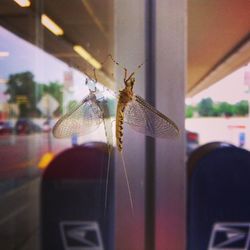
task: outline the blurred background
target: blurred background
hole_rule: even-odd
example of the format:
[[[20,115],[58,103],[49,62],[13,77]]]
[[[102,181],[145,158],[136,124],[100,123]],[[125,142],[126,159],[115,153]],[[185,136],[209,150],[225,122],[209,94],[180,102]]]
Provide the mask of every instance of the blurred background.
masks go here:
[[[153,210],[147,212],[147,181],[144,167],[148,162],[145,138],[128,131],[125,140],[125,158],[128,164],[128,170],[135,201],[135,219],[128,222],[123,212],[130,208],[120,161],[116,160],[117,171],[116,176],[117,189],[115,249],[126,250],[154,249],[146,245],[153,244],[157,250],[163,249],[176,250],[185,248],[185,162],[194,150],[207,142],[222,141],[250,150],[250,80],[249,1],[245,0],[236,1],[232,0],[211,1],[187,0],[148,1],[90,0],[1,0],[0,5],[0,199],[0,248],[5,250],[16,249],[40,249],[39,192],[41,177],[51,159],[75,144],[94,141],[107,142],[103,125],[94,132],[83,137],[71,137],[58,140],[51,135],[52,128],[58,119],[78,104],[88,95],[89,91],[85,83],[86,79],[94,78],[93,67],[96,71],[97,88],[104,92],[110,89],[115,93],[122,87],[123,71],[110,60],[106,60],[111,53],[118,62],[132,72],[140,63],[145,62],[144,68],[137,72],[136,92],[173,119],[180,126],[181,135],[177,142],[155,143],[155,154],[150,158],[158,168],[155,179],[151,180],[155,187],[153,196],[148,202],[156,202]],[[111,120],[115,117],[116,99],[113,94],[107,94]],[[153,221],[154,230],[147,229],[147,219]],[[150,234],[156,234],[151,241],[147,241]],[[134,145],[130,145],[131,138],[137,139]],[[126,240],[130,230],[131,241]],[[165,168],[166,163],[170,165],[169,170]],[[169,248],[164,247],[168,240]]]

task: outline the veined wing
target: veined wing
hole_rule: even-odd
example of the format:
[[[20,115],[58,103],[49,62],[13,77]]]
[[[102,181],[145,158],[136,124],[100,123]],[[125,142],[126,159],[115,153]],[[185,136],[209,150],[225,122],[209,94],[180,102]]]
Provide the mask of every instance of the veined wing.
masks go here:
[[[104,101],[99,104],[103,114],[103,118],[105,134],[106,136],[108,145],[111,147],[113,146],[113,136],[112,125],[110,109],[108,105],[108,102],[104,100]]]
[[[132,127],[136,131],[152,137],[169,138],[178,136],[179,130],[176,124],[169,118],[157,110],[143,99],[139,96],[135,95],[133,101],[129,102],[126,108],[125,107],[125,112],[124,121]]]
[[[91,99],[88,95],[82,102],[82,103],[77,106],[69,112],[67,113],[58,120],[53,129],[53,135],[58,138],[64,138],[72,136],[73,134],[80,135],[85,135],[92,132],[98,128],[102,121],[102,112],[95,99]]]

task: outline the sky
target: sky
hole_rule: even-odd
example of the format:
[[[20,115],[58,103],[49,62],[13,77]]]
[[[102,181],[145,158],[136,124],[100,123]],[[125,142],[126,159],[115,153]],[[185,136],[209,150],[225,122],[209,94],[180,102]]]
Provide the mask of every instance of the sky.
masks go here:
[[[0,77],[7,79],[9,74],[13,74],[30,70],[34,74],[36,82],[47,83],[51,81],[56,81],[63,82],[63,72],[70,68],[64,63],[33,45],[10,32],[0,26],[0,51],[9,51],[9,56],[0,59]]]
[[[191,98],[186,98],[186,104],[194,105],[196,104],[204,98],[208,98],[208,97],[212,98],[214,102],[220,102],[225,101],[232,104],[239,102],[241,100],[249,100],[250,98],[250,93],[246,93],[248,89],[247,85],[245,84],[244,77],[246,71],[250,72],[250,64],[240,68],[232,73],[221,80],[217,82],[208,88],[200,92]]]

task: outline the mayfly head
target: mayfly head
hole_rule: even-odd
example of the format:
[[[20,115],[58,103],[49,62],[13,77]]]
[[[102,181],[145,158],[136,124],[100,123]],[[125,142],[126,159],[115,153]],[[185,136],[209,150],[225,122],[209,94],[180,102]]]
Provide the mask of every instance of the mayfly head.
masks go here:
[[[88,88],[90,92],[95,92],[97,88],[96,87],[96,82],[90,79],[91,78],[86,78],[85,83],[85,84]]]
[[[135,80],[134,73],[133,73],[126,79],[125,80],[125,86],[131,89],[133,89],[134,83],[135,85]]]

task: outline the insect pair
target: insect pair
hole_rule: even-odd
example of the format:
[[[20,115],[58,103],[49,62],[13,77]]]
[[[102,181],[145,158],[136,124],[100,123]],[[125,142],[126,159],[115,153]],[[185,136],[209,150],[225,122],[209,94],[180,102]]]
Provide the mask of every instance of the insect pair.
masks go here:
[[[148,103],[141,97],[133,93],[133,89],[135,82],[135,71],[128,76],[126,67],[124,70],[124,89],[120,90],[119,93],[117,105],[116,120],[116,143],[119,151],[121,152],[123,148],[123,126],[124,122],[136,131],[152,137],[168,138],[177,136],[179,132],[178,128],[172,120],[160,112]],[[105,100],[100,91],[98,91],[95,85],[96,80],[86,79],[86,84],[89,89],[89,95],[85,98],[82,101],[79,105],[59,119],[53,129],[54,136],[58,138],[63,138],[71,136],[72,134],[81,135],[85,135],[97,129],[107,115]],[[118,63],[109,55],[112,60],[118,65],[121,65]],[[140,68],[142,64],[137,67]]]
[[[176,124],[169,118],[160,112],[148,103],[141,97],[135,94],[134,93],[133,89],[135,82],[135,71],[129,75],[126,67],[122,67],[124,71],[124,87],[119,93],[117,101],[116,118],[115,117],[116,125],[116,145],[121,155],[130,198],[131,206],[133,209],[133,204],[125,165],[122,153],[123,147],[124,123],[128,124],[133,130],[151,137],[166,138],[172,138],[178,136],[179,130]],[[95,84],[96,80],[87,79],[86,82],[89,88],[89,95],[83,99],[81,103],[71,111],[60,118],[53,128],[53,135],[58,138],[63,138],[72,136],[73,134],[78,135],[85,135],[96,130],[103,121],[104,124],[105,132],[108,144],[109,158],[110,161],[110,155],[112,143],[112,125],[105,117],[109,116],[109,111],[104,97],[101,92],[96,89]],[[120,66],[120,64],[114,60],[110,54],[109,56],[116,65]],[[136,68],[138,69],[143,65],[140,65]]]

